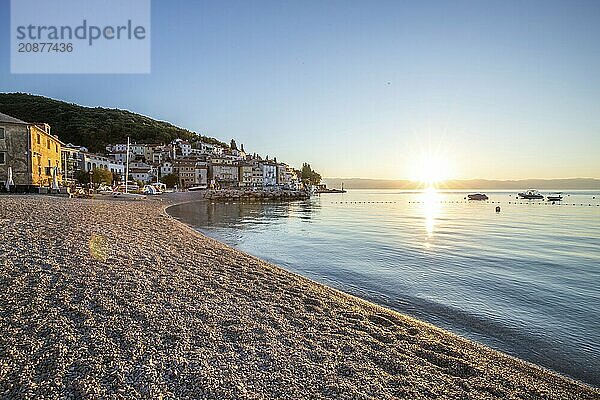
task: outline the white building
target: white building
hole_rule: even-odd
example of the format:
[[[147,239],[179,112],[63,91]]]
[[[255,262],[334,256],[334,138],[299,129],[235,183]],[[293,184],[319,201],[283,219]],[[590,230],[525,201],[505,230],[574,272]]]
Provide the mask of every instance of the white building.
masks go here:
[[[201,141],[197,143],[197,150],[199,154],[204,154],[209,155],[214,154],[214,152],[215,146],[209,143],[206,143]]]
[[[163,176],[173,173],[173,165],[171,162],[167,161],[165,162],[163,162],[160,167],[160,175]]]
[[[146,150],[146,146],[145,144],[141,144],[133,143],[134,144],[130,144],[130,153],[134,155],[135,156],[145,156]],[[126,152],[126,147],[124,151]]]
[[[120,152],[113,152],[109,154],[109,157],[113,159],[117,162],[122,163],[126,163],[127,157],[126,151],[121,151],[123,152],[118,151]]]
[[[123,175],[125,168],[124,164],[103,156],[91,153],[80,152],[78,155],[79,163],[79,168],[87,172],[91,171],[95,169],[103,169],[110,170],[114,174]]]
[[[296,172],[293,168],[288,166],[285,176],[285,180],[288,188],[294,190],[301,190],[303,186]]]
[[[146,183],[148,182],[152,182],[156,180],[156,175],[157,169],[146,163],[140,162],[129,162],[129,174],[131,179],[135,180],[139,180]]]
[[[277,165],[272,163],[267,162],[259,163],[262,170],[263,176],[263,187],[273,186],[277,186]]]
[[[150,170],[148,170],[140,168],[130,168],[129,171],[129,175],[131,180],[137,181],[138,180],[143,182],[146,183],[152,182],[152,178],[154,177],[150,174]]]
[[[176,144],[179,148],[181,153],[182,158],[188,157],[191,155],[192,151],[192,146],[189,142],[182,140],[178,140]]]
[[[126,152],[127,150],[127,144],[116,144],[112,145],[108,145],[107,147],[107,151],[110,152]]]
[[[213,148],[213,154],[218,155],[222,155],[224,152],[224,148],[220,146],[216,146],[216,144]]]

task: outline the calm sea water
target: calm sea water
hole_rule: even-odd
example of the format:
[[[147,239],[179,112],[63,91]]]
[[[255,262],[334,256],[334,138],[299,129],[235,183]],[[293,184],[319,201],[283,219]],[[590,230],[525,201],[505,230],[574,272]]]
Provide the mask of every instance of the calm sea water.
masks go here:
[[[465,192],[412,192],[392,190],[352,190],[345,194],[325,194],[307,201],[284,204],[254,204],[195,202],[172,207],[168,213],[206,234],[246,252],[328,285],[418,318],[526,360],[560,372],[600,387],[600,192],[572,191],[559,206],[540,201],[516,200],[514,192],[488,192],[490,202],[467,202]],[[494,212],[497,205],[501,207],[501,213]]]

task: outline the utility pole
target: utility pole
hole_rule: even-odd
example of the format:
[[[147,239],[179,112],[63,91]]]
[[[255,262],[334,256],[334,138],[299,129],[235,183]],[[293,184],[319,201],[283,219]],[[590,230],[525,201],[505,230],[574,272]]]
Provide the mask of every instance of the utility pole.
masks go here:
[[[125,182],[125,192],[127,195],[128,191],[128,181],[129,163],[129,159],[130,143],[130,139],[128,136],[127,140],[127,144],[126,163]]]

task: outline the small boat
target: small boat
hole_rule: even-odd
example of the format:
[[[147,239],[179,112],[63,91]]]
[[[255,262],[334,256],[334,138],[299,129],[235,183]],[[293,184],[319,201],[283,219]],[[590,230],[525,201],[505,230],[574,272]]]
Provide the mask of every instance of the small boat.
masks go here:
[[[524,199],[542,199],[545,197],[541,194],[540,194],[538,190],[530,189],[527,190],[519,193],[518,192],[518,196]]]
[[[331,188],[327,188],[323,189],[320,189],[315,192],[315,193],[319,194],[328,193],[346,193],[347,191],[343,189]]]
[[[194,191],[205,190],[207,189],[207,185],[197,185],[199,186],[195,186],[188,188],[188,191]]]
[[[547,201],[562,201],[563,198],[562,193],[563,192],[554,192],[556,193],[551,193],[551,194],[547,196]]]
[[[342,189],[333,188],[329,188],[324,184],[315,185],[314,188],[314,193],[316,194],[331,193],[344,193],[348,192],[344,189],[343,182],[341,188]]]
[[[475,194],[470,194],[467,196],[469,200],[476,200],[480,201],[484,200],[488,200],[488,196],[486,194],[480,193],[473,193]]]

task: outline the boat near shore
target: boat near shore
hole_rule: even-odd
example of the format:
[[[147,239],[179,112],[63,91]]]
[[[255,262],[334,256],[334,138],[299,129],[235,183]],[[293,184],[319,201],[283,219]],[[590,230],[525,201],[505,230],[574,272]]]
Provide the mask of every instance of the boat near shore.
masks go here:
[[[529,189],[521,193],[519,191],[518,196],[523,199],[544,199],[544,196],[537,190],[533,189]]]
[[[482,193],[473,193],[475,194],[470,194],[467,196],[469,200],[482,201],[487,200],[489,199],[487,195]]]
[[[563,199],[562,192],[557,192],[549,194],[546,198],[547,198],[547,201],[551,202],[562,201]]]
[[[323,189],[315,191],[315,193],[319,194],[328,193],[344,193],[348,192],[346,190],[333,188],[334,189],[325,188],[327,189]]]
[[[315,185],[314,188],[314,192],[315,194],[334,193],[344,193],[348,192],[344,189],[344,186],[342,182],[341,189],[333,188],[329,188],[324,184]]]

